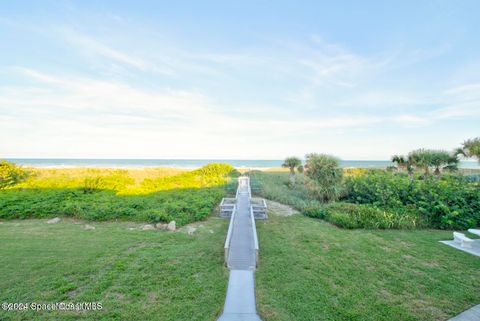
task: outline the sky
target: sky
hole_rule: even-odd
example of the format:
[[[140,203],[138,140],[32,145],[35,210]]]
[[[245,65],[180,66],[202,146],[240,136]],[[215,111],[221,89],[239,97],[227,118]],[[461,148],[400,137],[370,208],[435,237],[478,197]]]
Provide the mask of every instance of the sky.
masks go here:
[[[115,158],[276,159],[313,152],[332,154],[343,159],[366,160],[383,160],[418,148],[453,149],[469,138],[480,136],[480,1],[196,1],[48,1],[18,1],[0,2],[0,156],[10,158]]]

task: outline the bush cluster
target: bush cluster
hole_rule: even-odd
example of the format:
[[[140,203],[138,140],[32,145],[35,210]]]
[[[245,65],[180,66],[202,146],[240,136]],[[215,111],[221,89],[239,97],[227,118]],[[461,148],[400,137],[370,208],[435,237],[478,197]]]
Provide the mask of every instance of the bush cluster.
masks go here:
[[[231,181],[231,176],[236,174],[232,166],[223,164],[210,164],[197,170],[156,178],[146,178],[137,186],[131,186],[134,182],[126,170],[89,170],[73,180],[63,176],[62,170],[45,176],[41,174],[33,175],[29,180],[0,192],[0,218],[40,218],[56,216],[68,216],[92,220],[113,220],[117,219],[158,222],[167,222],[174,220],[180,225],[203,219],[208,216],[219,202],[225,193],[224,185]]]
[[[439,178],[419,179],[410,180],[406,175],[389,173],[384,171],[373,171],[361,176],[349,177],[345,180],[346,190],[344,200],[355,203],[368,204],[398,213],[406,212],[413,213],[422,219],[431,227],[443,229],[465,229],[480,225],[480,190],[479,185],[468,181],[460,175],[443,175]]]
[[[379,169],[363,170],[345,170],[344,187],[342,202],[322,203],[309,190],[303,183],[303,175],[298,175],[296,184],[293,189],[288,183],[288,174],[280,172],[263,172],[253,171],[249,173],[253,182],[257,181],[262,188],[259,192],[263,197],[292,206],[307,216],[327,220],[338,226],[346,228],[400,228],[429,227],[445,229],[464,229],[480,225],[480,186],[469,177],[457,175],[444,174],[438,177],[431,177],[427,179],[420,179],[421,174],[417,173],[413,182],[406,173],[394,173]]]
[[[381,209],[371,205],[365,204],[360,204],[337,202],[326,205],[324,209],[324,219],[339,227],[351,229],[361,228],[370,229],[405,229],[418,227],[421,224],[416,216],[407,212],[396,212],[389,210]]]

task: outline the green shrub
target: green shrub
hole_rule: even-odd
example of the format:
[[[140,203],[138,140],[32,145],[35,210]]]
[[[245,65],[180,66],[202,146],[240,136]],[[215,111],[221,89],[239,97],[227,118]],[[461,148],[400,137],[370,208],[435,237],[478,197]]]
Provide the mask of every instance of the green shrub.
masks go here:
[[[343,171],[339,167],[339,159],[329,155],[313,153],[306,155],[306,159],[305,174],[308,179],[306,182],[309,189],[320,201],[326,202],[336,200],[340,195],[342,188],[341,184]]]
[[[82,174],[73,180],[63,176],[62,170],[58,172],[52,171],[45,176],[39,175],[34,177],[30,180],[0,192],[0,218],[40,218],[56,216],[68,216],[91,220],[129,220],[159,222],[168,222],[174,219],[179,226],[203,219],[207,217],[225,194],[224,185],[233,179],[227,175],[236,175],[230,165],[215,164],[196,170],[158,178],[147,178],[137,186],[131,187],[134,181],[129,175],[127,171],[95,170],[78,169]]]
[[[325,207],[319,204],[309,204],[302,209],[302,214],[307,216],[310,217],[315,218],[324,219],[326,215],[326,212]]]
[[[397,211],[408,211],[414,213],[420,217],[431,227],[445,229],[465,229],[480,225],[480,190],[477,184],[468,182],[464,177],[457,175],[443,175],[437,179],[416,179],[412,181],[404,174],[396,174],[383,171],[374,171],[362,176],[348,177],[345,181],[346,188],[345,201],[363,204],[371,204],[377,207]]]
[[[414,215],[406,213],[401,213],[380,209],[370,205],[347,203],[338,202],[326,205],[324,209],[325,213],[324,218],[331,223],[343,228],[354,229],[358,228],[373,229],[399,229],[414,228],[418,226],[418,220]]]

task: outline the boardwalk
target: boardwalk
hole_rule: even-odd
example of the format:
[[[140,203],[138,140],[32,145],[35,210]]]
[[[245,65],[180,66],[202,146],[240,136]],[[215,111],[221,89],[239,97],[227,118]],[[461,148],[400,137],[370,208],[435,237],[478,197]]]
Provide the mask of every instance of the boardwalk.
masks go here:
[[[240,177],[238,186],[236,207],[230,238],[227,242],[228,249],[227,265],[230,270],[230,274],[226,298],[223,313],[218,321],[226,321],[243,320],[248,321],[253,320],[257,321],[261,320],[257,313],[256,308],[254,281],[254,272],[256,265],[256,250],[257,252],[255,225],[251,212],[251,203],[250,186],[248,177]]]

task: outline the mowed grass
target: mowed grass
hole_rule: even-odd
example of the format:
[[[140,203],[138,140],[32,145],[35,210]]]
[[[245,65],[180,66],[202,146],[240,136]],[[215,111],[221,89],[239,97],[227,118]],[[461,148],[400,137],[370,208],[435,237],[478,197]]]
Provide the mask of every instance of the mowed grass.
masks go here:
[[[201,224],[192,236],[184,232],[142,231],[139,223],[126,222],[118,223],[113,222],[87,223],[96,227],[94,231],[84,229],[85,222],[65,219],[56,224],[46,224],[46,220],[19,220],[3,221],[0,227],[0,302],[30,302],[43,303],[66,302],[101,302],[104,308],[99,311],[47,311],[43,312],[25,311],[0,311],[0,320],[213,320],[220,314],[225,296],[228,273],[223,266],[223,243],[227,227],[227,220],[211,218]]]
[[[480,258],[460,251],[438,242],[452,237],[452,233],[447,231],[427,230],[348,230],[335,227],[323,221],[299,215],[280,217],[272,213],[266,222],[257,222],[260,247],[260,261],[256,276],[257,304],[263,320],[436,320],[445,320],[480,302]]]

